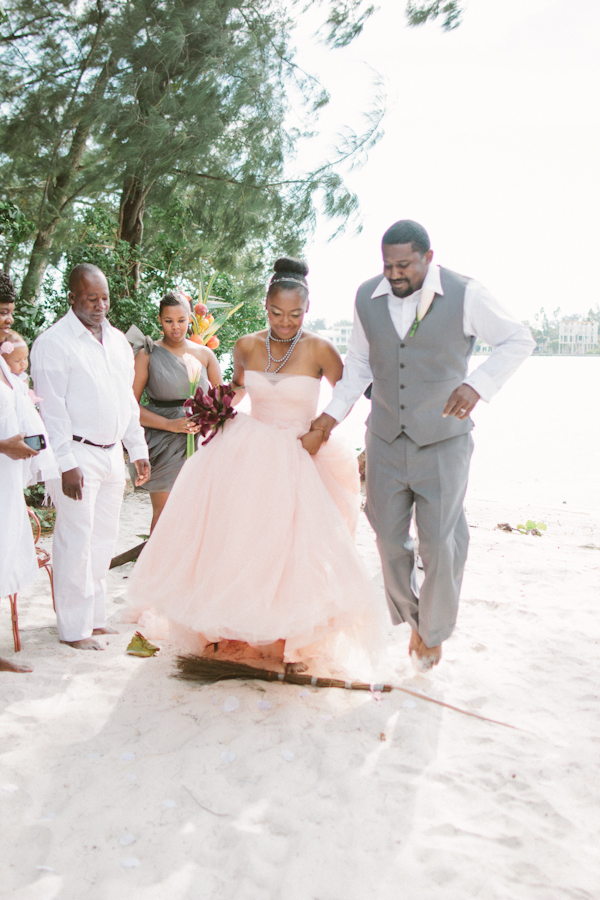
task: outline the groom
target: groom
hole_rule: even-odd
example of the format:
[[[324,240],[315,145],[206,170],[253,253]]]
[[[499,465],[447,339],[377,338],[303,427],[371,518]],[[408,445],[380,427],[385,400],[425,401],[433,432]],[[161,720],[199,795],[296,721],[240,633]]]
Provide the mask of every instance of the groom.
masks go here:
[[[312,423],[311,430],[321,431],[323,442],[372,382],[372,410],[367,423],[366,456],[367,515],[376,534],[392,623],[408,622],[413,629],[408,650],[418,670],[424,671],[439,663],[442,642],[450,636],[455,624],[469,538],[463,506],[473,445],[471,412],[481,397],[488,402],[536,346],[528,329],[506,313],[480,283],[435,264],[427,231],[415,221],[402,220],[389,227],[382,239],[383,273],[363,283],[357,291],[353,331],[342,376],[324,413]],[[414,576],[414,553],[408,531],[414,507],[425,578],[419,591]],[[477,338],[494,347],[493,354],[468,377],[467,364]]]

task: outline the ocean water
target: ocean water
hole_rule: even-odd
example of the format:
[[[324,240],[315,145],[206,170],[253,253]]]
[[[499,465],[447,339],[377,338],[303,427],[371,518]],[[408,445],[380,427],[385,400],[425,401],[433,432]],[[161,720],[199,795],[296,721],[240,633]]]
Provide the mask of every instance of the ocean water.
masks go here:
[[[536,507],[600,509],[600,357],[530,357],[488,405],[480,401],[473,414],[475,447],[467,497],[526,506],[531,518],[536,518]],[[339,429],[356,448],[364,447],[364,425],[371,404],[364,398],[357,403],[352,412]],[[321,409],[332,393],[329,385],[322,386]],[[471,369],[483,362],[486,357],[478,356],[472,360]]]

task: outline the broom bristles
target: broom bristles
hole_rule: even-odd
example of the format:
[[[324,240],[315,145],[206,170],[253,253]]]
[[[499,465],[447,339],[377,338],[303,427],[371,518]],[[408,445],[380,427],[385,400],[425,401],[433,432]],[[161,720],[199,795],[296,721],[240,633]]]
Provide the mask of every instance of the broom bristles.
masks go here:
[[[221,680],[240,679],[254,679],[320,687],[332,687],[359,690],[371,690],[373,686],[379,690],[388,692],[392,690],[391,685],[380,685],[374,686],[365,683],[344,681],[339,679],[318,677],[299,673],[280,673],[275,671],[256,668],[248,664],[227,660],[194,656],[178,656],[177,661],[177,672],[175,677],[185,680],[189,680],[204,683],[214,683]]]

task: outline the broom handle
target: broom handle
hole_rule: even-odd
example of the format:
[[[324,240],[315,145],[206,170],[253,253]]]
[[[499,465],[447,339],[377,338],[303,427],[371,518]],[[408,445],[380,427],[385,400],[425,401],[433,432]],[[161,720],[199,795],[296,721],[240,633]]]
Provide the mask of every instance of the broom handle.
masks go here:
[[[277,680],[289,683],[309,685],[320,687],[336,687],[351,690],[357,690],[389,692],[393,690],[401,691],[426,702],[430,702],[445,708],[450,709],[464,715],[512,729],[522,731],[517,726],[477,714],[434,698],[413,690],[396,685],[384,684],[378,685],[356,682],[346,682],[336,679],[320,678],[297,674],[283,674],[269,671],[270,680]]]

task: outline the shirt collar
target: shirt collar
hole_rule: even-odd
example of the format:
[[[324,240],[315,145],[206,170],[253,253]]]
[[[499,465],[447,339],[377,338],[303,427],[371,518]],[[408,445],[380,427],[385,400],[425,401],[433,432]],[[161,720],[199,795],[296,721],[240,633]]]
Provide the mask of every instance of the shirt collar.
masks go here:
[[[80,337],[88,333],[93,337],[91,332],[79,319],[70,307],[66,315],[66,319],[76,337]],[[108,320],[104,319],[101,326],[103,336],[105,335],[110,327]]]
[[[441,282],[440,267],[437,265],[429,265],[422,288],[405,298],[399,298],[394,295],[388,279],[384,276],[372,293],[371,298],[388,295],[396,300],[406,299],[405,300],[417,299],[417,296],[423,288],[433,289],[436,294],[443,295],[444,293]]]

